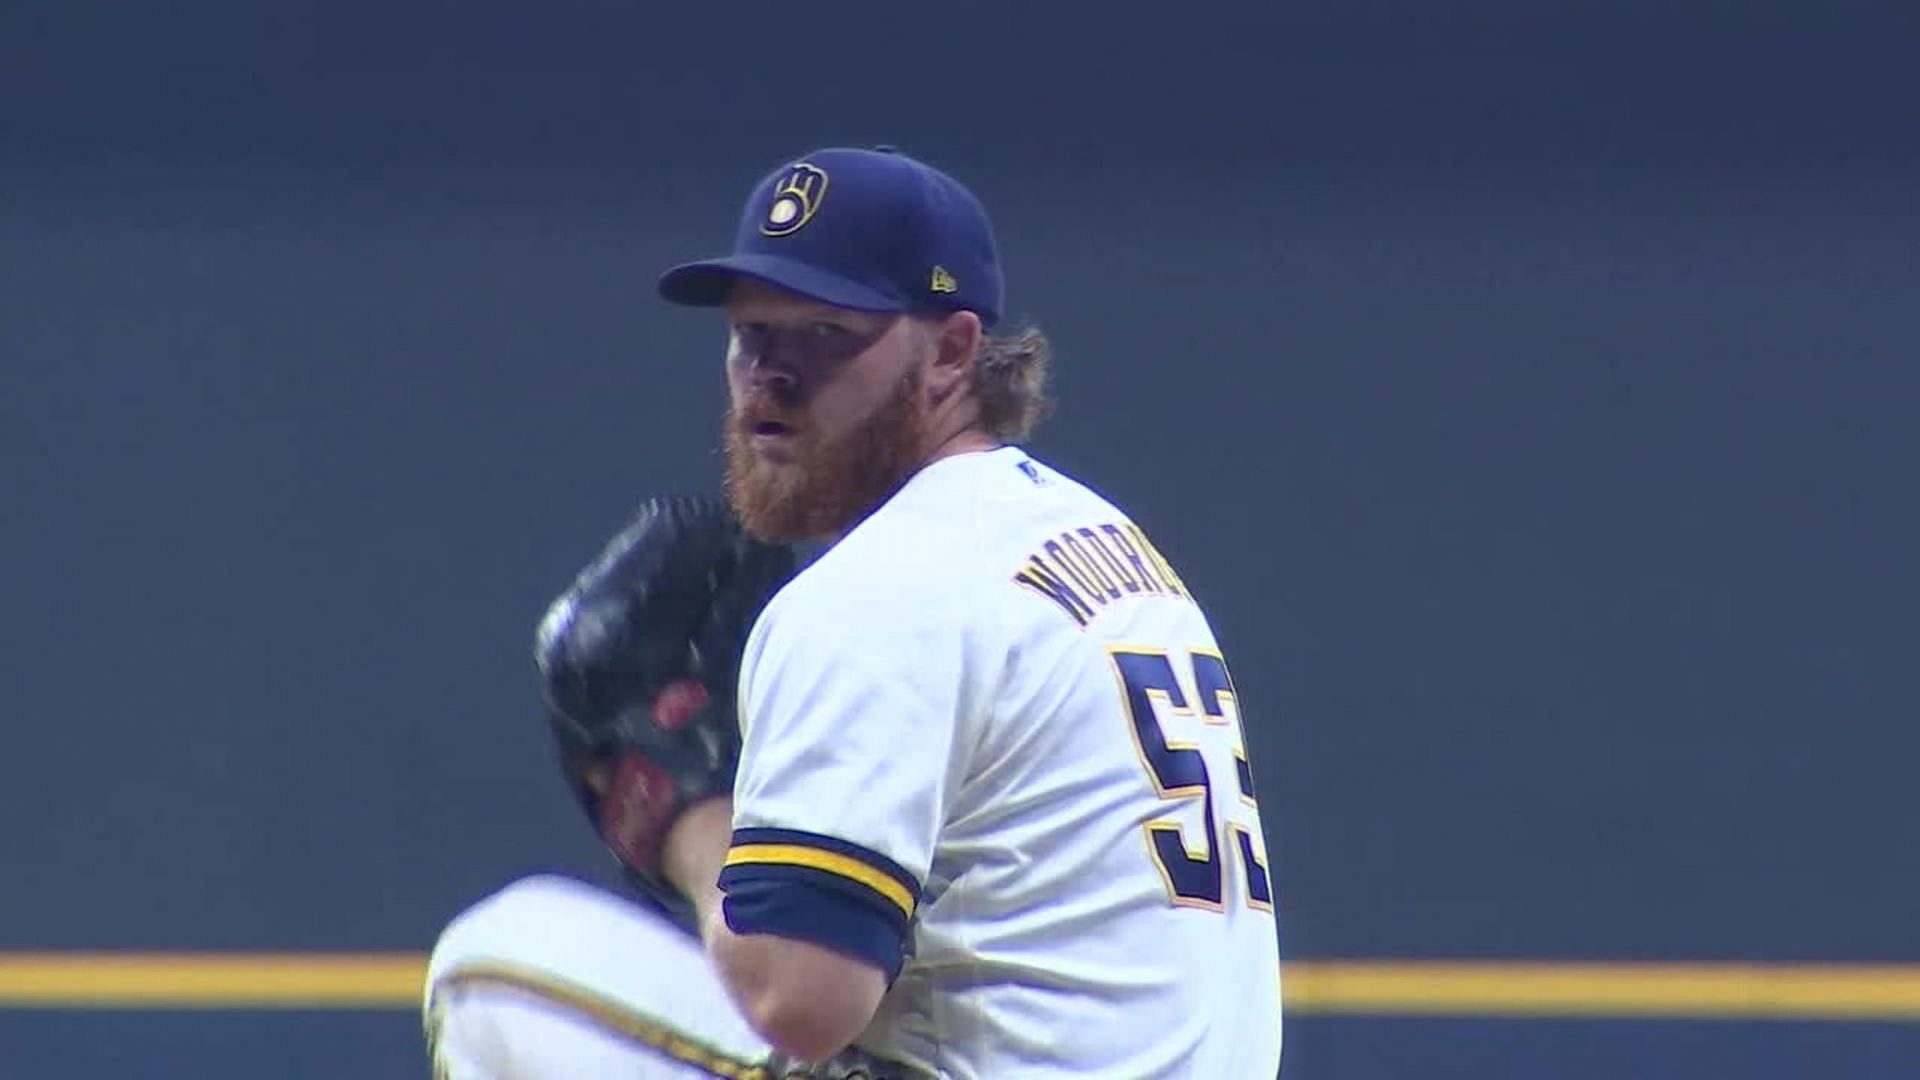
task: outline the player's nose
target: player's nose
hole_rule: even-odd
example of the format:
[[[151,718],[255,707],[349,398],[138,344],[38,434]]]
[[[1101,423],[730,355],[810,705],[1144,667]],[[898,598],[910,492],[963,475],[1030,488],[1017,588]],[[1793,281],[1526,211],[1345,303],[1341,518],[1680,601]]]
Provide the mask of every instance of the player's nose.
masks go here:
[[[799,375],[793,368],[763,356],[756,356],[747,372],[748,382],[751,387],[783,403],[790,403],[798,398],[801,387]]]

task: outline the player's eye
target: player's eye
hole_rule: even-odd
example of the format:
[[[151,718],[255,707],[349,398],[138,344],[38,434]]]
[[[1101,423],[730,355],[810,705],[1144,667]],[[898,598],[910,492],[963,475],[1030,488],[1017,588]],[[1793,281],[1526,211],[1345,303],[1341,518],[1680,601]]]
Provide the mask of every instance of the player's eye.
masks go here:
[[[788,323],[742,322],[733,324],[732,360],[737,363],[750,364],[763,361],[821,373],[829,371],[863,352],[878,339],[880,334],[862,331],[837,321],[818,319]]]
[[[730,355],[737,360],[748,360],[764,354],[768,343],[769,329],[765,323],[736,323],[731,328],[731,344]]]

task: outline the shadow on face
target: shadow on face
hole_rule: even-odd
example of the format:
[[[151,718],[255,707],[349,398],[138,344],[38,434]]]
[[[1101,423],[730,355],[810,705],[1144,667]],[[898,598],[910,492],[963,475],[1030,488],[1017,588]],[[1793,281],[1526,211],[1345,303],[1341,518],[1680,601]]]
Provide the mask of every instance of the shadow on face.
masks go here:
[[[887,399],[908,366],[921,359],[927,347],[913,321],[898,313],[861,311],[828,305],[743,277],[725,306],[729,329],[727,375],[733,409],[760,424],[784,426],[786,433],[802,432],[826,439],[837,438]]]

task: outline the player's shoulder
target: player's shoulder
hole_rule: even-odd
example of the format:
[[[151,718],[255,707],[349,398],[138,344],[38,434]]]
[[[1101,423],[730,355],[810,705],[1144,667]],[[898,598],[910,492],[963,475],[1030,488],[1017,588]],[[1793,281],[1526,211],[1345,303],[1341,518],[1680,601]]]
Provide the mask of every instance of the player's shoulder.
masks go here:
[[[619,918],[623,902],[608,891],[577,879],[555,874],[536,874],[513,882],[467,908],[449,923],[435,944],[429,959],[429,981],[437,981],[444,973],[480,962],[506,962],[530,964],[555,951],[564,951],[571,928]]]

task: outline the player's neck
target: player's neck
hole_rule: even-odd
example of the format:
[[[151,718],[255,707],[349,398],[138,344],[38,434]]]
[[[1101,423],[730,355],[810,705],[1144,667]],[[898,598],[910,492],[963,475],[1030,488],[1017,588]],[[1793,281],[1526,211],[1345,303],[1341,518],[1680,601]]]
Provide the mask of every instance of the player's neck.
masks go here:
[[[922,468],[942,459],[968,453],[987,451],[999,448],[1002,444],[996,439],[975,427],[967,426],[936,442],[922,460]]]
[[[971,395],[953,394],[931,410],[920,465],[921,469],[945,458],[999,448],[1001,442],[981,428],[978,403]]]

